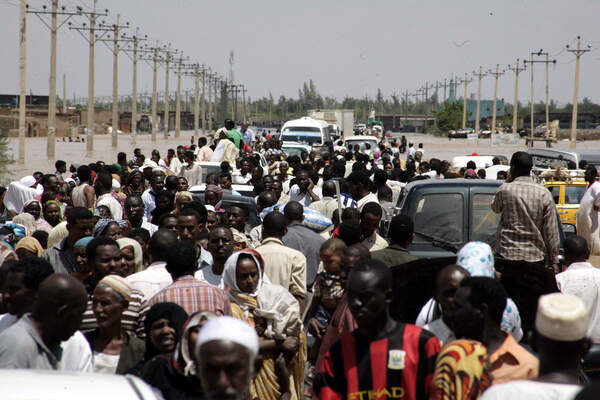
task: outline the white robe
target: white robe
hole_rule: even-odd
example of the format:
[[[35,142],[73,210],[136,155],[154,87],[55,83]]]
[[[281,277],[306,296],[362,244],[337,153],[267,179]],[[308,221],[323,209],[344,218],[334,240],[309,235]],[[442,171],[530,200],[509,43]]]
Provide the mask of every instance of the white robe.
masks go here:
[[[599,218],[600,212],[594,210],[594,206],[600,206],[600,182],[594,182],[586,191],[580,202],[579,208],[576,214],[576,220],[577,234],[587,240],[592,255],[599,256],[600,254],[600,229]]]

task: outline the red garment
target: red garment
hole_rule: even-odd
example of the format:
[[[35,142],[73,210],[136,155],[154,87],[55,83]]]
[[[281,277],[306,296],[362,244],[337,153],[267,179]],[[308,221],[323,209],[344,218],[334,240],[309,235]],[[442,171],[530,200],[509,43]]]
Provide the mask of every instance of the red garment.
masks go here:
[[[322,340],[316,364],[317,371],[319,371],[324,358],[331,346],[343,336],[354,331],[358,327],[348,307],[346,299],[346,294],[344,294],[335,310],[333,314],[326,332]]]

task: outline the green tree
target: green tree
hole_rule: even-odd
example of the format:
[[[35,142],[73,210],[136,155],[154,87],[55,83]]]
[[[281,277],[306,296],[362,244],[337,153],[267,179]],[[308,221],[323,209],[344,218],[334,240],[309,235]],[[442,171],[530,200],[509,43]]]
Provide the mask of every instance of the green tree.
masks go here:
[[[458,129],[461,127],[462,121],[462,105],[457,102],[454,103],[445,103],[443,108],[438,111],[433,111],[436,118],[436,124],[438,128],[442,131],[446,131]]]

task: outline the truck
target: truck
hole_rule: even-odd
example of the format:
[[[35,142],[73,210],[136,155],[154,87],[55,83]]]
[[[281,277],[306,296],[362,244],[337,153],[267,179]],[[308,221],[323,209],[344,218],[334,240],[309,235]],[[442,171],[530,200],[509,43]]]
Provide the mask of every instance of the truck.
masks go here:
[[[329,131],[332,138],[339,138],[345,136],[353,135],[354,127],[354,110],[346,109],[317,109],[308,111],[308,116],[312,118],[326,121],[329,126]]]

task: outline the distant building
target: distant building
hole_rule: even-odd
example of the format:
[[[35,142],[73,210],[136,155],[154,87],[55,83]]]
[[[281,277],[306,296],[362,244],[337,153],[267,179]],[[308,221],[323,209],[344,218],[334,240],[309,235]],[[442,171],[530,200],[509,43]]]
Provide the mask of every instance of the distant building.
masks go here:
[[[42,106],[47,107],[49,102],[49,96],[40,96],[31,94],[26,96],[26,106]],[[19,104],[19,100],[20,96],[17,94],[0,94],[0,106],[5,107],[17,107]]]

